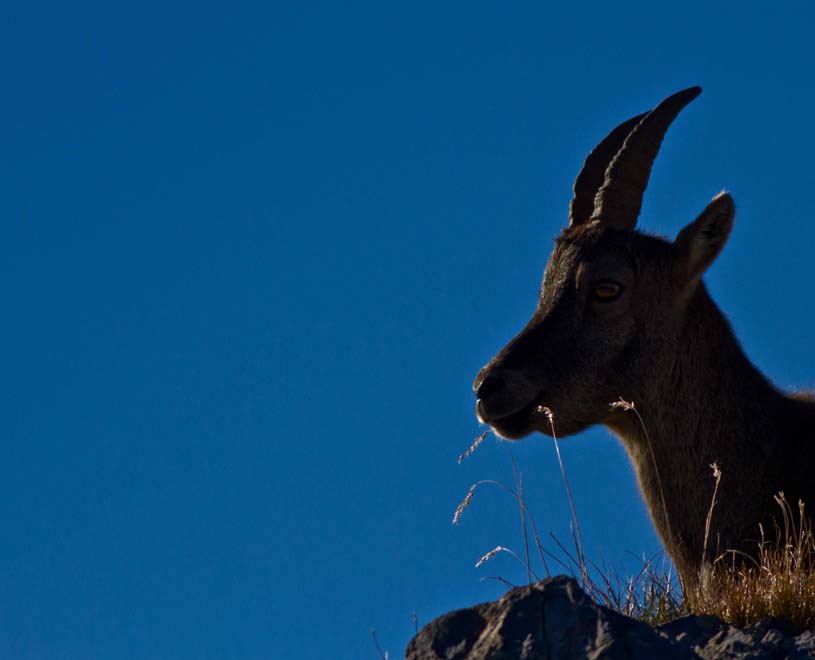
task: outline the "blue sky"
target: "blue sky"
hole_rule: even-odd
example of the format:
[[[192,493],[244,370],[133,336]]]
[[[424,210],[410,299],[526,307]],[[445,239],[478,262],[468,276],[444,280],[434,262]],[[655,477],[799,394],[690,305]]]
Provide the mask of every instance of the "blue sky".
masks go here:
[[[457,528],[449,523],[456,505],[477,478],[512,479],[505,448],[491,438],[460,467],[455,459],[479,433],[470,386],[476,371],[527,321],[552,239],[566,220],[571,184],[587,152],[615,125],[681,88],[700,83],[705,91],[673,125],[655,166],[639,224],[647,230],[673,237],[723,187],[733,192],[738,208],[733,237],[705,279],[755,362],[782,387],[815,386],[812,356],[813,131],[812,34],[815,10],[805,4],[628,4],[297,2],[199,4],[35,3],[9,5],[2,30],[2,286],[4,306],[0,512],[0,656],[19,658],[375,658],[370,628],[395,658],[400,656],[418,620],[499,596],[503,588],[487,574],[522,583],[525,571],[505,555],[476,570],[476,558],[498,544],[521,550],[517,508],[499,490],[480,490]],[[635,571],[638,556],[660,550],[623,450],[602,428],[561,443],[589,557]],[[513,446],[538,526],[568,540],[569,511],[551,441],[538,436]]]

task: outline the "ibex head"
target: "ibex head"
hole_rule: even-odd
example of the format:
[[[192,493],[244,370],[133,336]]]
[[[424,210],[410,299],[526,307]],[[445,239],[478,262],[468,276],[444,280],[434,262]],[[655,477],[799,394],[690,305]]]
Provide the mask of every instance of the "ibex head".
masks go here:
[[[480,371],[474,382],[477,416],[504,437],[516,439],[535,431],[552,433],[546,409],[553,411],[558,434],[569,435],[597,423],[612,423],[610,403],[622,398],[638,401],[660,371],[670,370],[683,324],[688,320],[687,311],[700,287],[700,277],[720,252],[730,233],[736,208],[727,192],[714,197],[698,218],[683,229],[673,243],[634,230],[653,163],[667,128],[683,108],[702,91],[696,86],[668,97],[650,112],[630,119],[612,131],[589,155],[575,182],[568,226],[558,238],[545,270],[538,307],[526,327]]]

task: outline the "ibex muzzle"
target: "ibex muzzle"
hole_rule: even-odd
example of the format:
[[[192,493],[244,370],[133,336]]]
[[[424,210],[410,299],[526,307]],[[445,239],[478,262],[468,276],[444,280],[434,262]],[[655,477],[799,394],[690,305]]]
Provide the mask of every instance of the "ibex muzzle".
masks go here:
[[[728,193],[721,193],[671,242],[635,230],[647,182],[664,134],[679,112],[702,91],[696,86],[670,96],[651,111],[628,120],[612,131],[589,155],[575,182],[568,225],[557,239],[545,270],[538,305],[528,325],[478,373],[474,383],[477,417],[506,438],[517,439],[536,431],[567,436],[595,424],[604,424],[622,439],[633,463],[653,520],[684,581],[692,582],[706,552],[703,531],[711,496],[710,463],[718,462],[724,474],[710,534],[720,548],[754,552],[759,522],[770,530],[775,509],[773,495],[783,489],[789,500],[815,504],[815,483],[807,470],[815,455],[815,403],[809,397],[785,395],[774,388],[744,355],[728,324],[708,294],[701,277],[723,248],[733,226],[736,206]],[[634,402],[649,432],[627,406],[610,405],[622,399]]]

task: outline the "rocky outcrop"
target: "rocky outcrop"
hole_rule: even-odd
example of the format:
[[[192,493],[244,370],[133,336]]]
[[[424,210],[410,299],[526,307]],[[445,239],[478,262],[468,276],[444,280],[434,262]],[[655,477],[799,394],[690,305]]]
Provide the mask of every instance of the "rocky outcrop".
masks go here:
[[[438,618],[423,628],[408,645],[405,660],[535,660],[610,659],[663,660],[702,658],[709,660],[768,658],[773,660],[815,658],[815,631],[800,632],[779,620],[767,619],[744,629],[734,628],[713,617],[689,616],[661,626],[652,627],[594,603],[580,588],[574,579],[562,576],[510,590],[500,600],[452,612]]]

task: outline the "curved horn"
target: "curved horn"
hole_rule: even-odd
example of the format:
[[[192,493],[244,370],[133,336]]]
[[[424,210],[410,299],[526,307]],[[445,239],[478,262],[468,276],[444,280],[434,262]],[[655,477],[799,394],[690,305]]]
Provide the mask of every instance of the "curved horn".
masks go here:
[[[588,222],[594,210],[595,196],[599,188],[604,183],[606,171],[611,161],[621,148],[626,138],[629,134],[648,113],[646,112],[630,119],[615,128],[589,153],[580,172],[574,182],[573,189],[574,195],[569,207],[569,226],[581,224]]]
[[[605,181],[596,194],[591,220],[602,222],[619,229],[633,229],[636,224],[653,163],[657,155],[663,138],[669,126],[683,108],[701,93],[701,87],[696,86],[679,92],[665,99],[633,129],[605,172]]]

